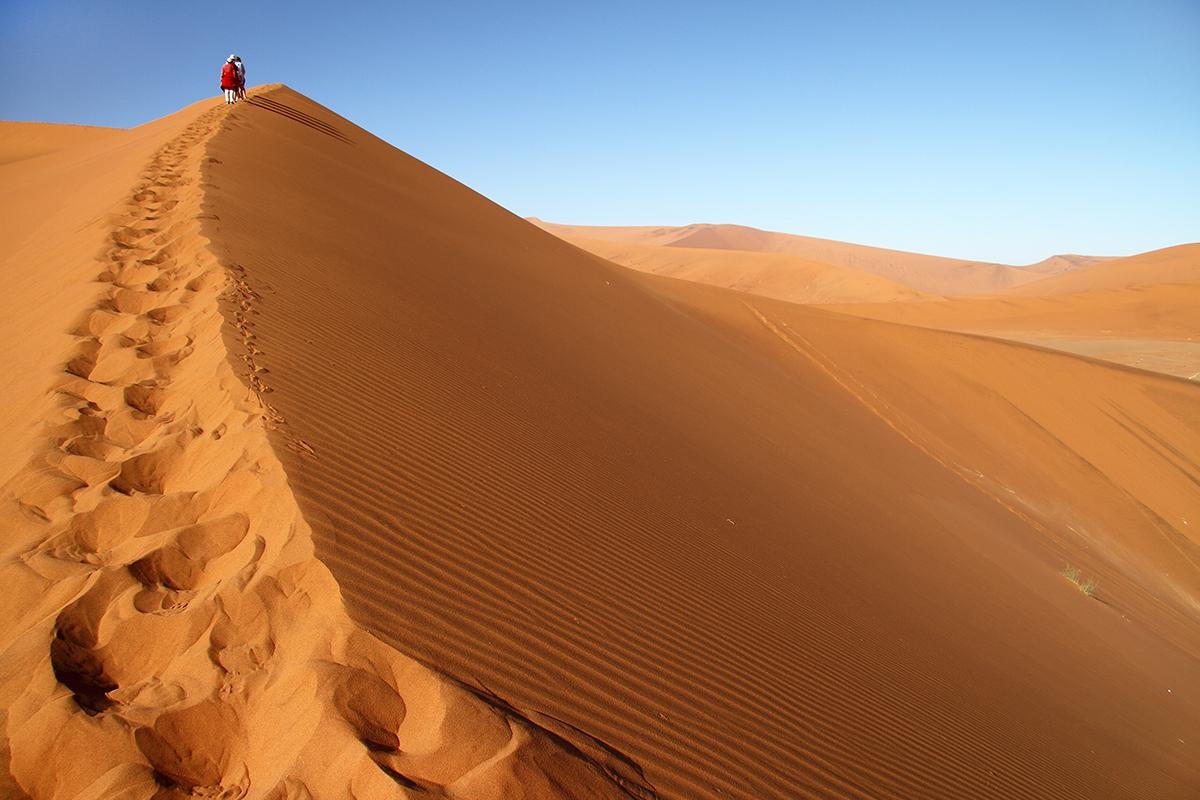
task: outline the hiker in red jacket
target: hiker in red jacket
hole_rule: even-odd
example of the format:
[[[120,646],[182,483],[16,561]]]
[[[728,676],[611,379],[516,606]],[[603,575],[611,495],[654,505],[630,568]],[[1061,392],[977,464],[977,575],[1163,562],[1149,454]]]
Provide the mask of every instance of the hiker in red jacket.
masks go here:
[[[239,84],[238,72],[234,62],[238,59],[236,55],[230,55],[222,69],[221,76],[221,88],[224,92],[226,103],[229,104],[236,102]]]

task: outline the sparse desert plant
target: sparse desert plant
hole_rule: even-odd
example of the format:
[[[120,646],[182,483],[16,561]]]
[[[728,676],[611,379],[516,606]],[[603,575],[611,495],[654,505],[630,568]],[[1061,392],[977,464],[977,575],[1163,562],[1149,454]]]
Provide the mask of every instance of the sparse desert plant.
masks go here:
[[[1091,578],[1084,580],[1079,569],[1068,564],[1060,573],[1079,588],[1079,590],[1089,597],[1094,597],[1098,586],[1098,581]]]

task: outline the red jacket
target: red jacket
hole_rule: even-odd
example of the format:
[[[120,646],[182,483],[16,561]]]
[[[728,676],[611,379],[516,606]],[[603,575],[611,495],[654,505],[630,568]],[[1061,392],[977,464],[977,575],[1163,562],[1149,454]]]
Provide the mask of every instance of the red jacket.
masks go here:
[[[221,78],[221,89],[234,89],[238,88],[238,84],[237,70],[232,62],[228,62],[222,67]]]

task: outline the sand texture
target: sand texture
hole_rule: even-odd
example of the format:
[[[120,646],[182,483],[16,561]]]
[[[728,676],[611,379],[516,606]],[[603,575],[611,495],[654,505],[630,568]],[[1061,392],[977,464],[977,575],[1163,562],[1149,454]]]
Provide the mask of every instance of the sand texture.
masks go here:
[[[202,231],[236,282],[223,330],[239,376],[260,399],[289,484],[358,625],[406,654],[602,741],[637,764],[663,798],[1190,798],[1200,789],[1200,544],[1200,386],[990,338],[868,320],[623,268],[556,239],[287,88],[234,108],[208,143]],[[984,265],[948,282],[914,288],[941,294],[1012,284],[1008,268]],[[935,271],[904,257],[888,281]],[[1091,597],[1062,574],[1067,565],[1099,583]]]
[[[37,424],[23,426],[6,414],[0,518],[4,534],[0,576],[0,796],[7,798],[98,798],[653,797],[634,764],[578,731],[447,678],[389,647],[349,620],[333,577],[313,553],[311,534],[267,438],[272,416],[223,344],[247,295],[240,275],[217,260],[200,228],[217,220],[203,209],[209,171],[220,164],[207,151],[230,111],[209,100],[152,124],[0,168],[7,201],[21,188],[22,211],[33,220],[23,241],[2,252],[9,291],[4,297],[6,394],[21,410],[38,409]],[[37,356],[42,368],[19,372],[11,367]]]

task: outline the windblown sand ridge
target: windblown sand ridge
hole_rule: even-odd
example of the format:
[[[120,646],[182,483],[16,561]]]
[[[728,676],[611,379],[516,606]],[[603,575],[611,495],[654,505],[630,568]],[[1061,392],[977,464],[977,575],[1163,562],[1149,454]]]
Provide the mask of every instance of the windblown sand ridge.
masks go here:
[[[215,259],[200,231],[207,143],[229,110],[207,101],[144,128],[113,135],[111,149],[67,150],[57,169],[0,175],[11,187],[32,176],[68,176],[82,201],[57,207],[50,192],[21,198],[44,216],[35,234],[48,249],[18,245],[4,254],[12,305],[45,297],[46,274],[66,284],[48,299],[73,300],[103,287],[91,306],[46,307],[43,322],[21,317],[28,338],[50,335],[64,314],[74,317],[65,369],[47,392],[40,370],[12,387],[19,400],[41,406],[44,425],[5,438],[4,463],[10,474],[0,491],[4,535],[0,595],[0,795],[17,798],[326,797],[653,797],[634,765],[603,745],[550,719],[554,732],[497,699],[469,690],[386,646],[348,620],[334,579],[313,554],[310,533],[266,438],[267,411],[226,360],[220,297],[228,297],[244,330],[254,295]],[[117,211],[94,202],[120,193],[123,179],[126,198]],[[67,260],[100,247],[100,259]]]
[[[235,109],[210,145],[205,230],[253,303],[228,340],[235,354],[249,358],[278,421],[273,436],[322,558],[339,580],[355,620],[425,661],[594,734],[634,758],[664,797],[1189,797],[1200,784],[1197,633],[1200,395],[1192,385],[991,340],[860,320],[625,270],[548,236],[296,93],[281,88]],[[1094,600],[1059,574],[1068,562],[1101,580]]]

